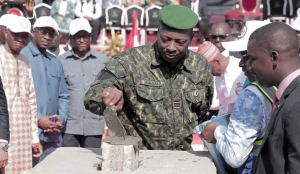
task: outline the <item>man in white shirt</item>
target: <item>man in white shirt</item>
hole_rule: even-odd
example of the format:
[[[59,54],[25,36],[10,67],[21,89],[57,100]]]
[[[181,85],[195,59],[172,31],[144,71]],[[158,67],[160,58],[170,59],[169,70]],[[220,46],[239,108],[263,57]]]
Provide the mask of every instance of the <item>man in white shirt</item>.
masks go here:
[[[100,0],[80,0],[77,4],[75,8],[75,15],[80,18],[84,18],[87,19],[92,27],[92,39],[91,43],[93,44],[97,44],[97,39],[101,29],[101,21],[98,19],[101,17],[102,13],[102,1]]]
[[[215,77],[215,84],[217,95],[218,100],[219,98],[219,111],[218,115],[223,116],[221,115],[226,115],[231,114],[235,101],[242,90],[243,89],[243,85],[246,79],[245,75],[242,73],[242,69],[239,66],[239,59],[235,58],[224,53],[214,59],[210,59],[204,55],[208,54],[210,51],[214,51],[216,54],[220,52],[218,49],[214,49],[212,42],[207,41],[202,44],[199,48],[199,53],[205,57],[208,61],[212,69],[212,73]],[[227,52],[229,51],[225,51],[225,53]]]

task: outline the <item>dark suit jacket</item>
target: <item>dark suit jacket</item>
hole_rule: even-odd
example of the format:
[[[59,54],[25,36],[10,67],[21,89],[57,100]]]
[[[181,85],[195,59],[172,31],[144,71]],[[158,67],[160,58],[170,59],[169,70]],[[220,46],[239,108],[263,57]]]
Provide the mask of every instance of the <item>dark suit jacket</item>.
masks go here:
[[[3,139],[9,141],[9,117],[7,107],[7,102],[1,78],[0,76],[0,139]]]
[[[255,166],[254,173],[259,174],[295,174],[300,172],[300,76],[298,76],[287,88],[284,92],[281,98],[278,103],[276,108],[271,115],[270,121],[265,134],[262,145],[262,149],[258,158]]]
[[[199,1],[198,10],[198,14],[202,19],[202,21],[206,21],[208,18],[208,13],[207,4],[203,2],[200,0]],[[191,9],[191,6],[192,0],[180,0],[181,5],[185,6]]]

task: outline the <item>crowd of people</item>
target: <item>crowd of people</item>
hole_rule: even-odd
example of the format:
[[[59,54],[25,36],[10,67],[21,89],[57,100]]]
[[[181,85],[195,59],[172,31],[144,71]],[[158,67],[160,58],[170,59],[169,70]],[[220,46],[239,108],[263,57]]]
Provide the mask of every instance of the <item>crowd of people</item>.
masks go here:
[[[100,148],[105,125],[103,115],[104,110],[108,107],[114,108],[128,135],[142,138],[139,149],[158,150],[191,150],[193,129],[199,124],[209,119],[209,114],[221,117],[230,115],[228,126],[222,126],[215,122],[208,123],[200,135],[209,143],[215,143],[218,150],[229,166],[228,173],[244,174],[249,173],[297,173],[300,168],[300,149],[298,145],[300,138],[298,112],[299,108],[300,82],[299,42],[296,28],[283,23],[263,21],[248,21],[243,25],[243,14],[235,10],[225,14],[225,20],[204,26],[201,22],[204,16],[197,13],[188,5],[166,5],[160,10],[157,39],[155,43],[127,49],[110,60],[107,56],[90,48],[96,36],[92,32],[98,29],[91,20],[100,17],[95,6],[96,1],[79,2],[81,7],[73,7],[78,18],[64,18],[59,9],[59,15],[45,16],[29,21],[26,17],[9,14],[3,15],[0,19],[0,143],[0,173],[17,174],[27,172],[59,147]],[[194,26],[200,26],[204,39],[196,53],[188,49],[194,35],[193,30]],[[54,0],[53,4],[58,4],[66,8],[72,1]],[[70,44],[63,48],[59,43],[65,33]],[[70,20],[62,27],[58,21]],[[26,7],[30,14],[32,4],[27,3]],[[86,10],[90,15],[78,14]]]

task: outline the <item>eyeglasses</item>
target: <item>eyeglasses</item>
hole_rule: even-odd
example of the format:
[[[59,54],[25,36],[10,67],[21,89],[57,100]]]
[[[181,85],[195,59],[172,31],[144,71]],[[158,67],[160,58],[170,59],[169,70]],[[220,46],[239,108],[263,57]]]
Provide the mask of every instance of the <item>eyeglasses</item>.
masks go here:
[[[210,35],[210,39],[212,40],[216,40],[218,37],[220,40],[224,40],[231,34],[227,34],[225,35]]]
[[[9,31],[11,35],[14,39],[19,38],[19,37],[26,40],[27,38],[28,40],[29,34],[29,33],[22,34],[20,33],[15,33],[10,30]]]
[[[45,37],[47,35],[51,38],[53,38],[58,35],[56,34],[58,33],[54,32],[52,33],[51,31],[51,33],[43,30],[36,29],[36,31],[38,31],[41,35]]]
[[[73,38],[77,41],[81,40],[81,38],[86,41],[87,40],[90,38],[91,34],[86,34],[88,35],[74,35]]]
[[[249,55],[248,57],[247,51],[240,51],[239,54],[240,58],[244,60],[245,61],[249,60]]]

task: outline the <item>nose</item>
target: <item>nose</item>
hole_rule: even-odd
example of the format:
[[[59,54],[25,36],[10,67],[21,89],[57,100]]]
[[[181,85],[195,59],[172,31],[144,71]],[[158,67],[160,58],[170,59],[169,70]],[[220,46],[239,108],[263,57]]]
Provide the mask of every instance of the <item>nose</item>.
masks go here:
[[[84,39],[81,35],[80,37],[80,41],[83,42],[84,40]]]
[[[239,67],[243,67],[245,64],[244,60],[242,58],[239,63]]]
[[[173,52],[177,51],[176,50],[175,42],[173,41],[171,41],[171,42],[168,47],[167,46],[168,51]]]
[[[50,33],[47,33],[44,38],[49,40],[53,40],[52,39],[49,34]]]
[[[220,37],[217,37],[216,40],[218,42],[220,42]]]

